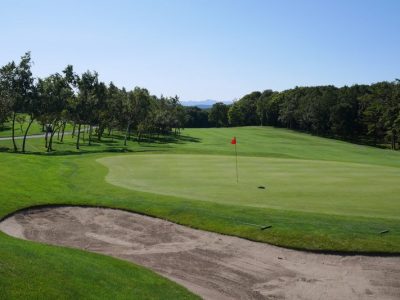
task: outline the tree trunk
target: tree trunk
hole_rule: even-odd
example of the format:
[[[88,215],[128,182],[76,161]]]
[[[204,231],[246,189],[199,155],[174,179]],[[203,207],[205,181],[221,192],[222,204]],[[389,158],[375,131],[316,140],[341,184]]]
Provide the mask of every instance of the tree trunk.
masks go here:
[[[34,119],[33,117],[32,117],[24,134],[22,149],[22,152],[25,153],[26,138],[31,125],[33,123]]]
[[[82,135],[82,139],[84,143],[85,141],[85,135],[86,129],[86,125],[83,126]]]
[[[63,142],[64,134],[65,132],[66,122],[63,122],[62,129],[62,131],[61,140],[59,141]]]
[[[48,143],[47,152],[49,152],[53,150],[52,148],[52,144],[53,136],[55,135],[55,131],[54,131],[50,134],[50,138]]]
[[[391,137],[391,150],[394,150],[394,136],[392,132]]]
[[[15,124],[16,114],[14,111],[13,115],[12,128],[12,137],[14,152],[17,152],[18,150],[15,139]]]
[[[98,137],[98,139],[100,142],[105,129],[104,127],[99,125],[97,133]]]
[[[79,124],[78,127],[78,133],[76,145],[76,149],[80,150],[78,149],[80,149],[80,143],[79,145],[80,139],[80,134],[81,128],[81,124]]]
[[[127,140],[130,129],[130,123],[128,123],[125,136],[124,145],[125,146],[127,146]]]
[[[74,138],[75,134],[76,126],[76,122],[74,122],[72,134],[72,138]]]
[[[48,146],[48,136],[49,130],[47,126],[46,127],[45,142],[45,147],[47,150]]]
[[[58,130],[54,130],[51,132],[49,141],[48,145],[47,152],[49,152],[53,150],[52,146],[53,138],[56,132],[57,131],[59,134],[59,132],[61,128],[60,126],[56,129]],[[55,128],[55,126],[52,126],[52,128]]]
[[[92,127],[93,129],[92,125],[89,125],[89,146],[91,146],[92,131]]]

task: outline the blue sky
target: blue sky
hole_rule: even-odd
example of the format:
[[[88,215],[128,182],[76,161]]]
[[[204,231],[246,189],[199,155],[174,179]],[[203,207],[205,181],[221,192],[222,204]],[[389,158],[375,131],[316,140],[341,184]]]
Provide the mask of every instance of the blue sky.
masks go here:
[[[89,69],[99,71],[101,80],[130,88],[137,86],[147,87],[153,94],[172,96],[176,94],[183,100],[202,100],[206,99],[231,100],[252,91],[265,89],[282,90],[296,86],[333,84],[338,86],[392,80],[400,77],[400,1],[396,0],[291,0],[153,0],[131,1],[30,1],[2,0],[0,4],[0,65],[19,58],[25,51],[30,50],[35,64],[33,70],[35,76],[43,77],[55,72],[59,72],[68,64],[73,64],[78,73]]]

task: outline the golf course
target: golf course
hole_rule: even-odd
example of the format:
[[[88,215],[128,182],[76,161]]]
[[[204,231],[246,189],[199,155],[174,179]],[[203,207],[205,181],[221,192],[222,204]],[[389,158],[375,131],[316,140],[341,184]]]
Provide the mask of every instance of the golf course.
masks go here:
[[[55,205],[72,205],[116,208],[164,219],[190,227],[238,237],[288,248],[326,253],[400,255],[400,207],[399,196],[400,156],[398,152],[363,146],[272,127],[237,127],[239,128],[186,129],[178,136],[170,135],[140,142],[131,141],[125,147],[121,135],[107,136],[89,146],[83,143],[80,150],[74,149],[75,139],[66,135],[63,143],[54,141],[55,152],[43,153],[43,138],[29,139],[26,155],[10,152],[10,140],[0,141],[0,163],[2,170],[0,174],[0,217],[4,219],[18,211],[32,207]],[[17,239],[0,232],[0,298],[25,298],[45,295],[49,298],[74,298],[85,295],[90,285],[93,298],[125,298],[133,292],[139,298],[186,299],[197,298],[184,288],[152,272],[124,261],[84,251],[58,247]],[[236,178],[235,149],[229,142],[233,136],[237,136],[238,183]]]
[[[1,8],[2,48],[0,52],[0,300],[192,300],[400,300],[400,38],[400,1],[332,1],[198,0],[60,1],[40,0],[36,1],[2,1]]]

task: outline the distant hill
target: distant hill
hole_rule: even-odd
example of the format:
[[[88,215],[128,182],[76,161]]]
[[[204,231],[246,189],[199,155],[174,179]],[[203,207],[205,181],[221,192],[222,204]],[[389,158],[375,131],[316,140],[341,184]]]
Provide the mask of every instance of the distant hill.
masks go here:
[[[218,101],[210,99],[206,99],[208,100],[198,101],[183,101],[180,103],[184,106],[195,106],[202,109],[207,109],[212,107],[212,105],[218,102],[230,103],[230,101]]]

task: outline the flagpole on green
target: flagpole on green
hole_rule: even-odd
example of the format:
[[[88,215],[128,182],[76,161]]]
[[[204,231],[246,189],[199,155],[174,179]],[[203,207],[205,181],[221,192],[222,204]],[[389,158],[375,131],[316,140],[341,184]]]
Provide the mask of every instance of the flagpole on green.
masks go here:
[[[231,145],[232,143],[235,147],[235,151],[236,163],[236,174],[237,184],[238,182],[238,166],[237,151],[237,147],[236,143],[237,145],[236,137],[234,136],[231,141]]]
[[[238,165],[237,154],[237,150],[236,146],[237,146],[235,142],[235,147],[236,161],[236,174],[237,184],[238,182]]]

